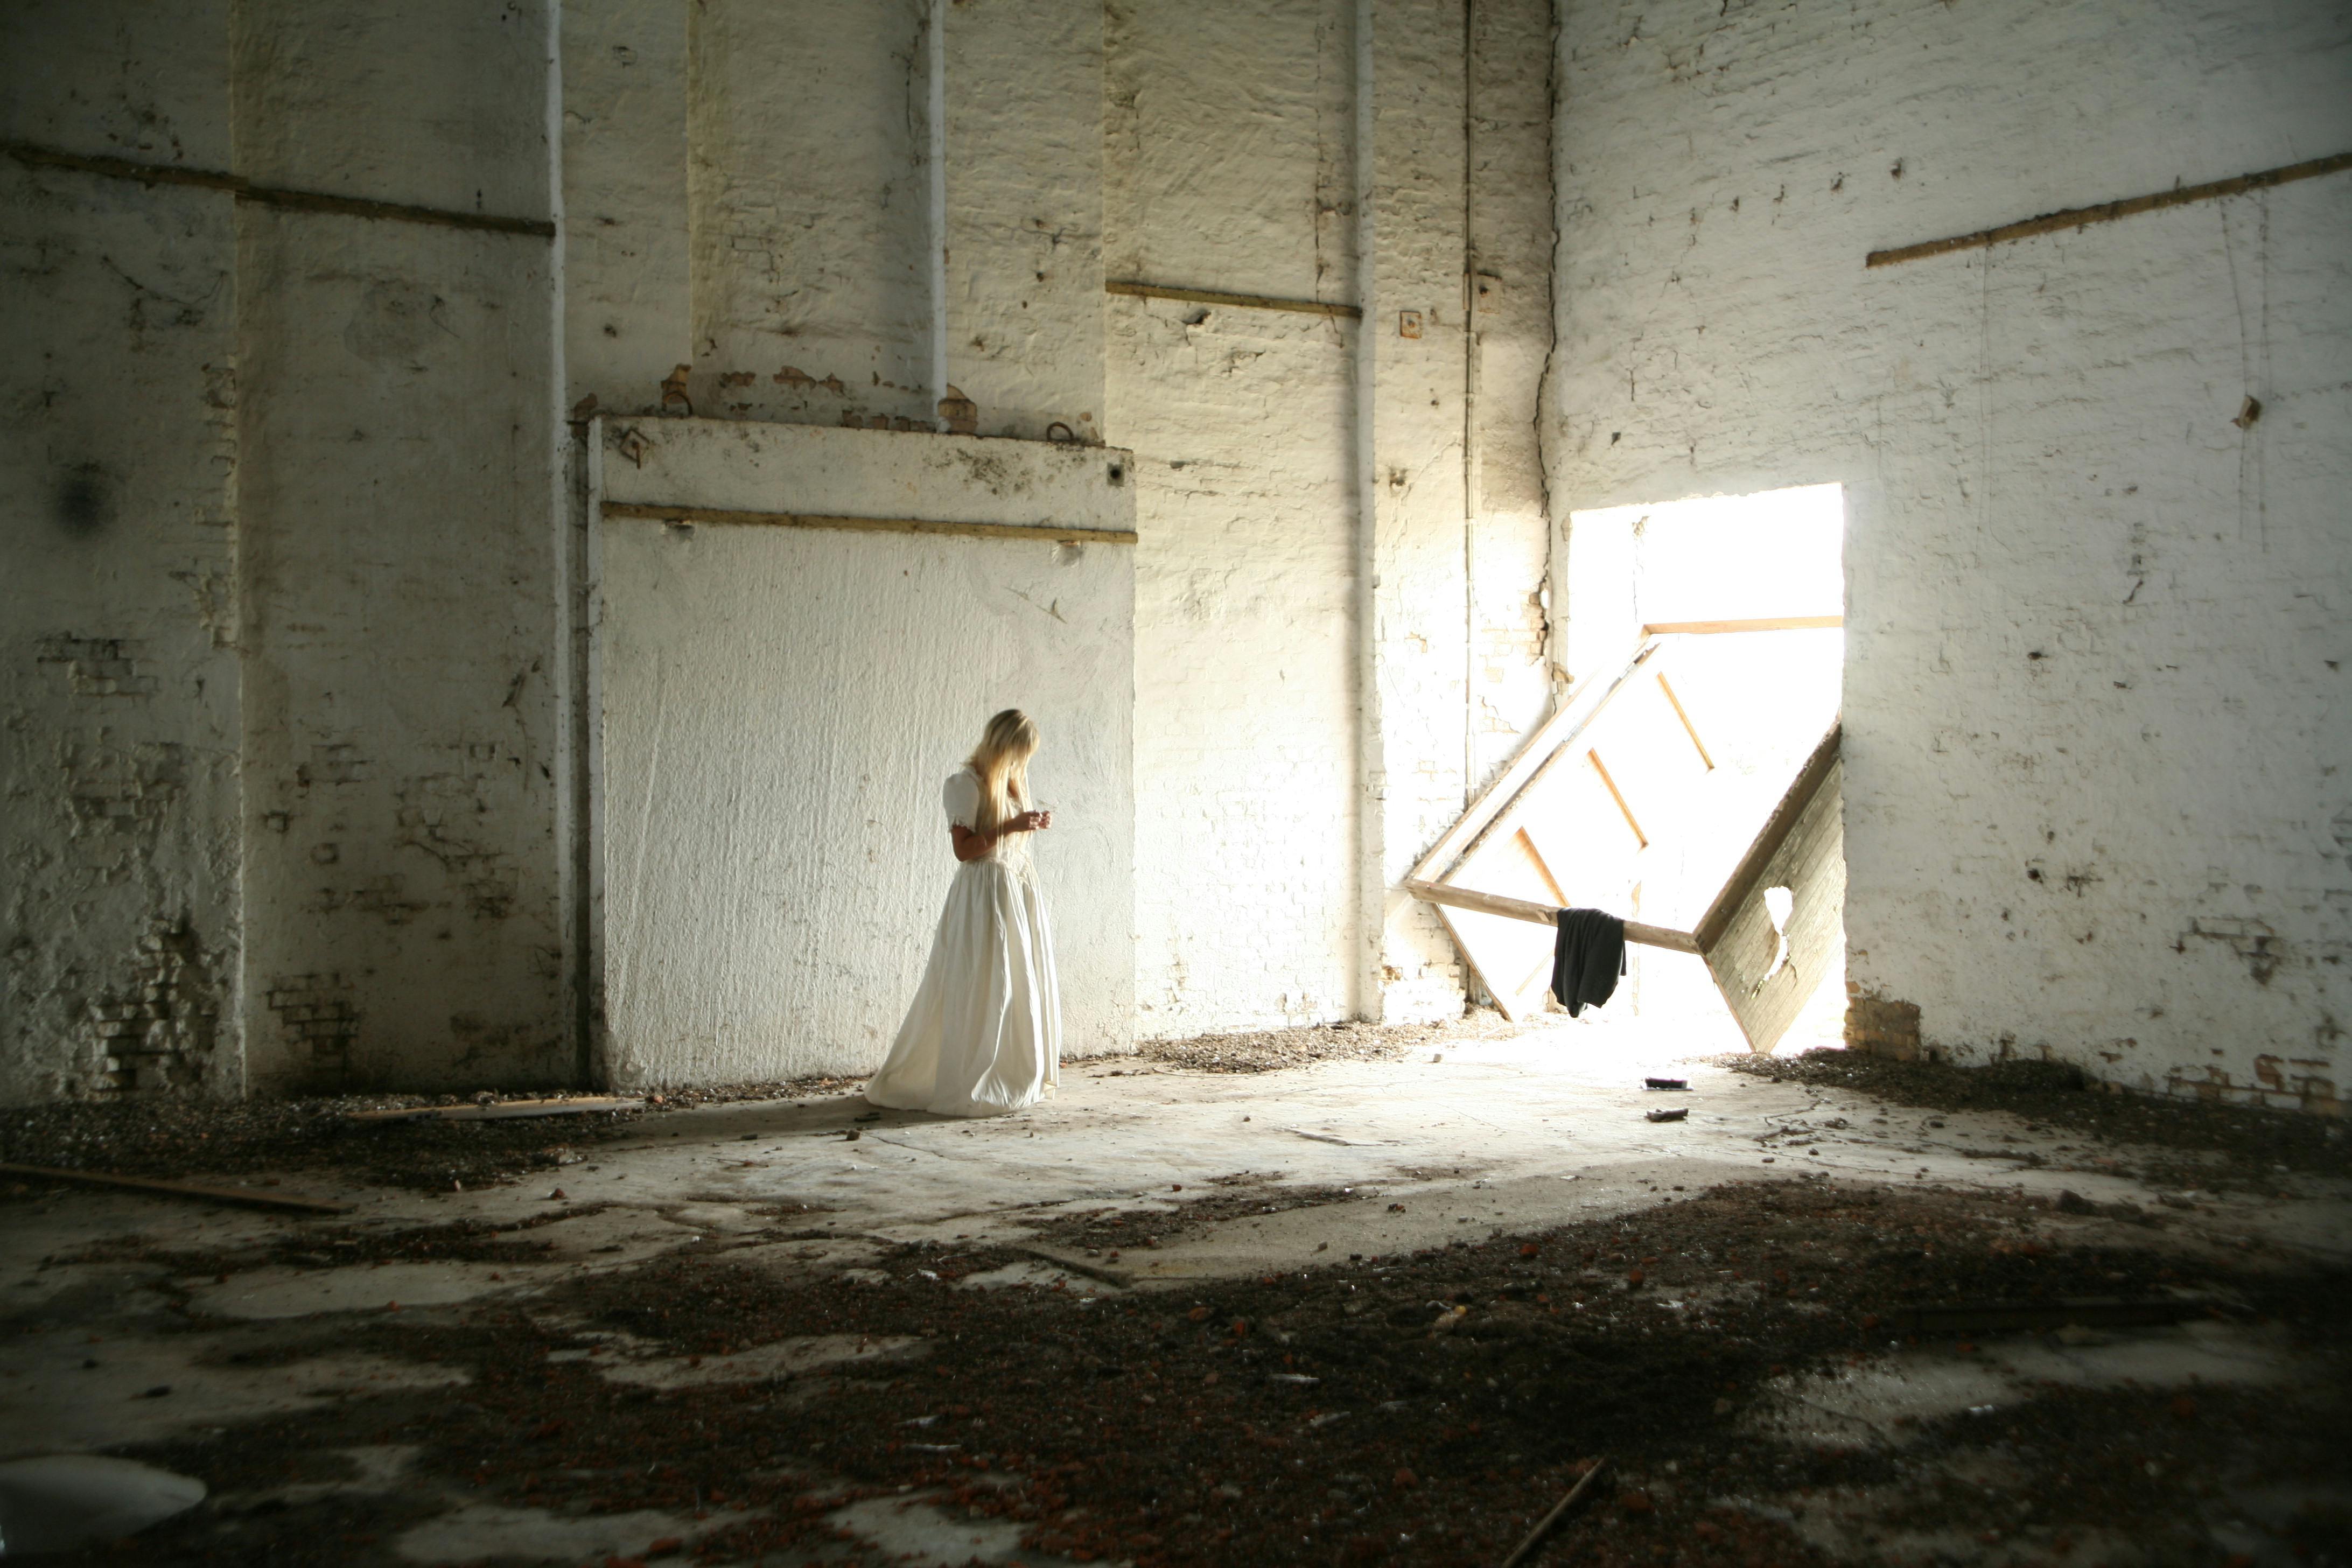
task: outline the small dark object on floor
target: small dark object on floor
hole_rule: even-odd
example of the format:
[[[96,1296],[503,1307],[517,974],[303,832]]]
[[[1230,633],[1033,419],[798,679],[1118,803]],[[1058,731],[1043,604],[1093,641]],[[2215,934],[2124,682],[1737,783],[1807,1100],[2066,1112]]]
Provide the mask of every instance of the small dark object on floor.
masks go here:
[[[1687,1118],[1688,1108],[1679,1107],[1671,1109],[1652,1110],[1647,1113],[1647,1121],[1654,1122],[1679,1121]]]
[[[855,1121],[862,1123],[878,1121],[882,1113],[878,1109],[860,1115],[854,1118]]]
[[[853,1127],[845,1132],[845,1141],[858,1141],[863,1137],[862,1130]]]
[[[1652,1090],[1664,1090],[1683,1091],[1688,1089],[1688,1081],[1684,1079],[1649,1077],[1644,1079],[1644,1089]]]

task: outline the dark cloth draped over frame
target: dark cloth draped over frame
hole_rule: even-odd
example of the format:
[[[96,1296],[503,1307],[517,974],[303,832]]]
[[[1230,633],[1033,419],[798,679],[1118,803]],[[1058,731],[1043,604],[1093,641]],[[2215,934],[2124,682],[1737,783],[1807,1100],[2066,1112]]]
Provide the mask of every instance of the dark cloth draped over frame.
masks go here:
[[[1587,1005],[1599,1006],[1610,999],[1625,967],[1624,921],[1601,910],[1590,909],[1562,909],[1558,913],[1551,991],[1573,1017]]]

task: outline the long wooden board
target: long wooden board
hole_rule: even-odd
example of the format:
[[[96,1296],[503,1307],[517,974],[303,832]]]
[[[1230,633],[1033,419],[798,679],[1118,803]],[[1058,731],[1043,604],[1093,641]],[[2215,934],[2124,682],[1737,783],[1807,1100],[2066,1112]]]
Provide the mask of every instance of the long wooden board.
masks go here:
[[[1738,909],[1748,900],[1772,858],[1840,758],[1843,723],[1832,723],[1726,883],[1695,928],[1700,951],[1712,951]]]
[[[0,1163],[0,1173],[79,1184],[132,1191],[151,1194],[194,1198],[236,1205],[316,1215],[342,1215],[350,1212],[346,1206],[307,1198],[273,1194],[249,1188],[218,1187],[202,1184],[126,1176],[90,1171]]]
[[[1548,926],[1556,926],[1559,907],[1425,881],[1408,882],[1405,889],[1415,898],[1433,904],[1473,910]],[[1691,953],[1701,952],[1693,934],[1630,921],[1624,922],[1626,942]]]
[[[1135,544],[1139,537],[1134,531],[828,515],[733,510],[673,504],[612,501],[602,502],[601,512],[607,519],[653,521],[682,524],[760,527],[923,534],[1067,543]]]
[[[432,1105],[348,1112],[342,1120],[366,1123],[383,1123],[414,1121],[490,1121],[639,1110],[646,1103],[640,1098],[604,1097],[579,1097],[575,1098],[509,1100],[487,1104]]]

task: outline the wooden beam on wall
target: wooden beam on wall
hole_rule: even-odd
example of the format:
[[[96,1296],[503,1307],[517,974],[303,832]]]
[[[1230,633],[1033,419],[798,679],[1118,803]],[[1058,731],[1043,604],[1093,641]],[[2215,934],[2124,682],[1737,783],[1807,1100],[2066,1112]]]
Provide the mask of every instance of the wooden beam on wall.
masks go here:
[[[999,524],[754,511],[675,505],[607,501],[600,508],[604,517],[678,523],[926,534],[1073,543],[1134,544],[1139,536],[1135,531],[1016,524]]]
[[[1542,774],[1565,755],[1575,736],[1597,718],[1613,698],[1657,654],[1659,645],[1644,646],[1621,673],[1607,681],[1592,678],[1572,691],[1558,710],[1538,728],[1502,771],[1407,875],[1407,882],[1438,879],[1477,850],[1489,831],[1517,800],[1538,782]]]
[[[1804,629],[1832,629],[1843,626],[1842,616],[1759,617],[1645,624],[1643,628],[1644,636],[1684,635],[1704,635]]]
[[[1650,841],[1626,799],[1602,761],[1596,748],[1586,751],[1586,757],[1617,806],[1626,824],[1633,835],[1640,848],[1647,849]]]
[[[28,167],[53,168],[151,185],[170,184],[220,191],[240,201],[289,210],[552,238],[556,231],[553,221],[436,208],[327,193],[255,184],[228,172],[156,164],[111,157],[79,154],[16,141],[0,141],[0,151]]]
[[[2084,207],[2065,209],[1956,237],[1867,253],[1864,267],[1873,268],[2081,227],[2196,202],[2226,197],[2352,169],[2352,153],[2345,153],[2221,180]]]
[[[1661,689],[1696,749],[1706,771],[1712,773],[1716,767],[1711,755],[1685,708],[1664,672],[1660,671],[1656,678]]]
[[[1332,301],[1309,300],[1173,287],[1127,280],[1109,280],[1104,284],[1106,293],[1139,298],[1154,298],[1232,308],[1308,313],[1338,319],[1361,320],[1360,307]]]

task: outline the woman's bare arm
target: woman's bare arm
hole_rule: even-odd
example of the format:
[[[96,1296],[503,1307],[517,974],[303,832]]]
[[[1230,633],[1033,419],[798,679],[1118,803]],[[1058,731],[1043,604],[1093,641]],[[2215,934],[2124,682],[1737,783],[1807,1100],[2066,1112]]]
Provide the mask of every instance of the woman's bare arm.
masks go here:
[[[986,858],[994,847],[997,838],[982,836],[961,824],[952,824],[950,832],[955,858],[961,862],[971,862]],[[998,837],[1012,833],[1039,831],[1050,827],[1053,819],[1051,811],[1029,811],[1021,814],[1002,826]]]

